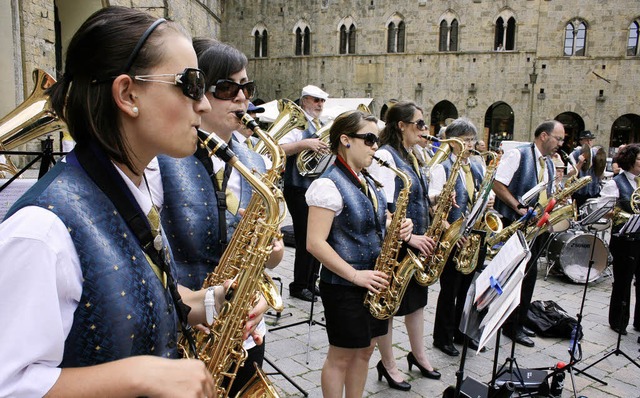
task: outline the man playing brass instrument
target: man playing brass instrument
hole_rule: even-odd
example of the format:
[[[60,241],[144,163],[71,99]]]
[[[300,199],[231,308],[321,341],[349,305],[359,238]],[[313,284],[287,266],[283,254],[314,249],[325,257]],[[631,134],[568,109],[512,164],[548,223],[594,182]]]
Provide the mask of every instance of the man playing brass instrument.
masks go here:
[[[580,132],[579,137],[580,147],[576,147],[570,155],[576,162],[575,169],[573,167],[568,173],[569,177],[577,172],[579,178],[586,176],[591,176],[592,180],[589,184],[576,192],[572,196],[576,202],[578,207],[582,206],[588,199],[600,196],[600,191],[602,187],[602,175],[596,171],[597,161],[596,162],[598,151],[602,149],[592,147],[595,138],[594,134],[588,130]]]
[[[545,203],[550,198],[553,192],[553,182],[555,175],[555,167],[550,157],[554,153],[560,148],[565,136],[564,126],[558,121],[552,120],[543,122],[536,128],[534,142],[529,145],[514,148],[505,152],[498,166],[493,189],[496,195],[495,209],[503,216],[503,223],[506,227],[527,213],[528,208],[520,203],[519,198],[540,182],[547,182],[546,188],[538,195],[537,203]],[[503,325],[503,334],[520,344],[530,347],[535,346],[532,338],[536,333],[520,325],[527,316],[537,276],[537,254],[542,248],[545,238],[539,237],[531,248],[531,259],[526,268],[526,273],[522,283],[521,298],[519,308],[515,310]]]

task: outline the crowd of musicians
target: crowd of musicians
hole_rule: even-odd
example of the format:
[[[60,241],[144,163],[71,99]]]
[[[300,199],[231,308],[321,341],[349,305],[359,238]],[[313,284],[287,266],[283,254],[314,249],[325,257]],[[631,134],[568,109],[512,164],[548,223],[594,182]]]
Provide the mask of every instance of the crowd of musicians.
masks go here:
[[[439,143],[430,136],[423,108],[411,101],[393,103],[381,120],[362,110],[345,111],[323,128],[322,111],[329,94],[315,85],[304,86],[299,97],[306,128],[291,128],[278,142],[286,160],[282,193],[266,175],[277,169],[278,150],[265,154],[253,150],[262,142],[240,119],[247,111],[260,111],[250,101],[257,89],[247,72],[247,57],[232,46],[207,38],[193,38],[179,25],[129,8],[107,7],[90,16],[69,42],[62,78],[47,90],[54,111],[67,125],[76,147],[13,205],[0,226],[0,324],[0,396],[242,396],[262,365],[267,340],[263,315],[275,299],[264,294],[252,277],[245,302],[234,309],[235,296],[247,290],[242,254],[252,259],[252,246],[263,237],[275,210],[257,199],[259,186],[267,186],[265,195],[283,199],[292,217],[296,250],[290,296],[305,301],[323,300],[329,347],[320,377],[324,397],[362,397],[372,354],[377,346],[381,356],[375,371],[392,389],[410,390],[394,353],[393,318],[402,316],[411,348],[406,358],[408,371],[433,379],[442,377],[429,360],[425,342],[431,335],[434,347],[453,357],[460,354],[456,347],[467,338],[459,328],[469,286],[485,259],[483,246],[475,271],[461,273],[455,265],[470,236],[459,234],[450,251],[443,245],[441,232],[464,220],[481,200],[483,212],[498,211],[504,227],[535,217],[558,192],[554,158],[566,136],[561,122],[545,121],[535,129],[533,143],[506,151],[500,158],[486,156],[476,128],[466,117],[449,122]],[[583,165],[591,153],[576,151],[567,162],[577,177],[591,176],[591,183],[576,194],[579,201],[615,199],[619,214],[634,214],[634,192],[639,186],[640,146],[631,143],[620,150],[615,160],[622,170],[608,182]],[[640,253],[632,235],[614,235],[611,239],[614,278],[609,317],[610,328],[626,334],[632,279],[640,277]],[[547,239],[534,239],[518,306],[503,326],[503,334],[520,344],[533,347],[535,333],[524,325],[537,278],[537,260]],[[284,247],[280,233],[267,234],[260,263],[247,266],[273,268],[283,259]],[[373,315],[364,297],[376,297],[403,284],[396,308],[382,317]],[[334,159],[319,176],[301,175],[295,160],[303,152]],[[433,332],[424,330],[429,284],[440,282]],[[408,281],[397,281],[395,273],[377,267],[381,257],[412,266]],[[431,264],[437,252],[445,252],[444,267],[428,284],[415,275],[429,272],[416,263]],[[233,372],[221,352],[202,351],[202,342],[211,337],[219,351],[236,351],[234,339],[247,355],[233,356]],[[221,272],[227,260],[240,265],[235,276]],[[232,316],[240,327],[229,334],[223,326]],[[579,137],[585,147],[592,146],[593,135],[587,131]],[[633,326],[640,331],[640,306],[636,303]],[[527,204],[521,199],[536,186],[540,187]],[[470,338],[469,347],[478,349],[478,342]],[[275,396],[266,386],[262,396]]]

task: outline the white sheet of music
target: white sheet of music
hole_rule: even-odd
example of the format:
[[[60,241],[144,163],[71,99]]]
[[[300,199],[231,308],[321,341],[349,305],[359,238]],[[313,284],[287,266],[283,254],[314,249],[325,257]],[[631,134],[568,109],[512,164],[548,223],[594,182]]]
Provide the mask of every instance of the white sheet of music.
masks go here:
[[[37,179],[19,179],[21,178],[15,180],[2,191],[0,193],[0,221],[3,220],[5,215],[9,209],[30,187],[34,185]],[[4,185],[9,180],[5,179],[0,179],[0,186]]]

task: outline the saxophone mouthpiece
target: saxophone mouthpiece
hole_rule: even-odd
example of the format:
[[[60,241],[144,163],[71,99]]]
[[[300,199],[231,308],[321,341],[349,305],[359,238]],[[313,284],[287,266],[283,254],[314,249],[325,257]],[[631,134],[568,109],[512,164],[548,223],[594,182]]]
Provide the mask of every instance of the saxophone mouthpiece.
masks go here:
[[[218,136],[214,133],[210,133],[198,128],[197,130],[197,134],[202,146],[221,159],[225,162],[228,162],[235,158],[235,154],[223,140]]]
[[[238,119],[242,119],[245,114],[245,112],[243,111],[238,111],[234,112],[234,113]]]
[[[373,155],[373,158],[381,164],[386,167],[388,167],[391,165],[388,162],[381,159],[377,156]]]
[[[423,138],[429,141],[436,142],[440,142],[440,140],[436,137],[431,135],[425,134],[420,136]]]

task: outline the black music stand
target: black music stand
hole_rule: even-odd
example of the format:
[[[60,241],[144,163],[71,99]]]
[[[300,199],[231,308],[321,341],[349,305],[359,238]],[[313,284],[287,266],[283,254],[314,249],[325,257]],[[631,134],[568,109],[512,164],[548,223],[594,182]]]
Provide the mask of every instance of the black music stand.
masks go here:
[[[0,151],[0,155],[35,155],[35,158],[33,159],[24,166],[19,171],[0,187],[0,192],[2,192],[5,188],[33,166],[36,162],[41,161],[39,171],[38,180],[44,176],[51,166],[56,164],[54,156],[58,156],[65,155],[65,152],[53,152],[53,139],[48,135],[47,138],[41,141],[42,152],[20,151]]]
[[[633,360],[630,356],[620,349],[621,338],[623,329],[620,322],[618,329],[618,334],[616,348],[608,353],[598,360],[582,370],[575,368],[577,374],[582,374],[604,385],[608,385],[608,383],[592,376],[586,373],[586,370],[594,366],[612,355],[622,355],[637,367],[640,368],[640,364]],[[640,238],[640,215],[634,215],[623,227],[622,231],[618,236],[635,238],[636,240]],[[624,310],[629,303],[622,301],[622,310],[620,316],[623,319]],[[592,257],[589,263],[589,272],[591,269],[593,262],[593,247],[592,250]],[[586,295],[586,286],[588,283],[588,279],[585,285],[585,297]],[[580,318],[578,318],[578,326],[580,323]],[[585,299],[583,295],[583,306]],[[613,203],[609,209],[609,210],[613,207]],[[629,225],[630,229],[625,228]],[[593,246],[595,247],[595,241]]]

